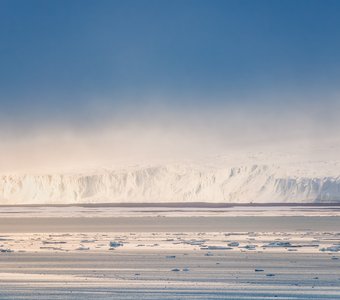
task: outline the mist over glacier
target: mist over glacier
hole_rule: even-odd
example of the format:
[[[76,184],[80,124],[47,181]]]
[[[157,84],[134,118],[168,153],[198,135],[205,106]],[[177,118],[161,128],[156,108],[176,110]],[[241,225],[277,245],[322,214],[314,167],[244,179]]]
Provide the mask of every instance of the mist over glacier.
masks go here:
[[[296,161],[304,161],[309,159],[334,160],[340,159],[340,142],[339,138],[340,122],[338,116],[340,105],[337,95],[300,95],[280,95],[274,93],[261,96],[256,94],[245,97],[225,95],[219,97],[228,99],[233,103],[210,106],[201,103],[214,99],[202,97],[193,100],[183,99],[183,106],[168,105],[169,99],[162,103],[161,96],[138,105],[126,101],[118,107],[108,106],[98,100],[84,108],[79,108],[76,119],[72,114],[55,115],[41,114],[20,119],[0,118],[0,173],[12,173],[63,172],[93,168],[113,168],[134,165],[180,163],[187,161],[198,162],[219,156],[231,155],[235,157],[237,166],[244,163],[238,158],[239,154],[268,153],[268,158],[263,160],[263,164],[271,159],[270,154],[283,152],[299,154]],[[327,105],[320,104],[317,100],[321,97],[327,97]],[[306,107],[307,98],[311,99]]]

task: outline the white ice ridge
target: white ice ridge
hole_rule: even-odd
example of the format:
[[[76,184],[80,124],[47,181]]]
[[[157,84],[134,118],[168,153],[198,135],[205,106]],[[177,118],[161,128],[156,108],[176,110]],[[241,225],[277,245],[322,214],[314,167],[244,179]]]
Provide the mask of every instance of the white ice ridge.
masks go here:
[[[56,174],[24,174],[8,174],[0,175],[0,204],[40,204],[107,203],[130,202],[134,203],[169,202],[198,202],[231,203],[319,203],[340,202],[340,171],[338,162],[331,163],[332,173],[326,170],[330,163],[319,162],[303,168],[296,164],[278,165],[274,164],[266,165],[257,164],[245,165],[238,167],[213,166],[208,167],[187,165],[169,165],[136,167],[125,169],[102,170],[87,172]]]

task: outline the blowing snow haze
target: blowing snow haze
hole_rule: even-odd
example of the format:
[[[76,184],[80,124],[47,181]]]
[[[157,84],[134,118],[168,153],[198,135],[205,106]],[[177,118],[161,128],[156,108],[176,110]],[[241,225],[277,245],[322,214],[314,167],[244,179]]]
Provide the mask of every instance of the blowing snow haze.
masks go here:
[[[140,109],[139,113],[132,110],[122,118],[118,112],[100,120],[91,121],[83,120],[78,125],[66,120],[61,124],[45,121],[31,127],[24,124],[20,127],[3,126],[7,131],[3,130],[1,135],[0,164],[2,173],[24,172],[35,173],[43,171],[54,172],[81,170],[91,168],[110,168],[115,166],[160,164],[194,162],[198,163],[221,156],[242,157],[263,152],[268,154],[268,161],[273,153],[287,153],[302,161],[310,160],[338,160],[339,139],[337,133],[340,128],[335,105],[325,113],[324,108],[299,107],[299,103],[294,103],[296,110],[292,112],[287,100],[288,109],[284,107],[270,110],[263,106],[233,107],[206,108],[205,111],[195,108],[190,109],[184,108],[179,112],[168,109]],[[263,155],[263,164],[267,158]]]

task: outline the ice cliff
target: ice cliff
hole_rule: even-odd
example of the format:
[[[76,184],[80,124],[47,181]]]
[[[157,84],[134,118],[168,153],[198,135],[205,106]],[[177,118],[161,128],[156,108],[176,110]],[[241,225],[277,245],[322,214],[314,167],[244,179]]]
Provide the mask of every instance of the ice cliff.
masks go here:
[[[160,202],[182,202],[259,203],[301,203],[324,202],[340,202],[340,171],[337,177],[337,164],[333,173],[319,172],[320,168],[314,165],[311,171],[307,172],[277,165],[259,165],[255,164],[236,167],[204,167],[180,165],[170,166],[135,167],[126,169],[119,169],[61,174],[6,174],[0,175],[0,204],[41,204],[62,203],[69,204],[73,203]]]

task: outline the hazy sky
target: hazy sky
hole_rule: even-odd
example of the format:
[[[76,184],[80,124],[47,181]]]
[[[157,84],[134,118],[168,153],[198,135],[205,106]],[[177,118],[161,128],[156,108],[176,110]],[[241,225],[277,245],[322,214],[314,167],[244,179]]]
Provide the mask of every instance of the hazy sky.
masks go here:
[[[59,166],[103,165],[117,162],[146,160],[152,158],[184,158],[225,153],[232,149],[254,149],[260,145],[298,145],[301,141],[308,146],[338,139],[339,126],[340,42],[340,1],[286,0],[279,1],[155,0],[90,1],[0,0],[0,171],[43,167],[52,163]]]

